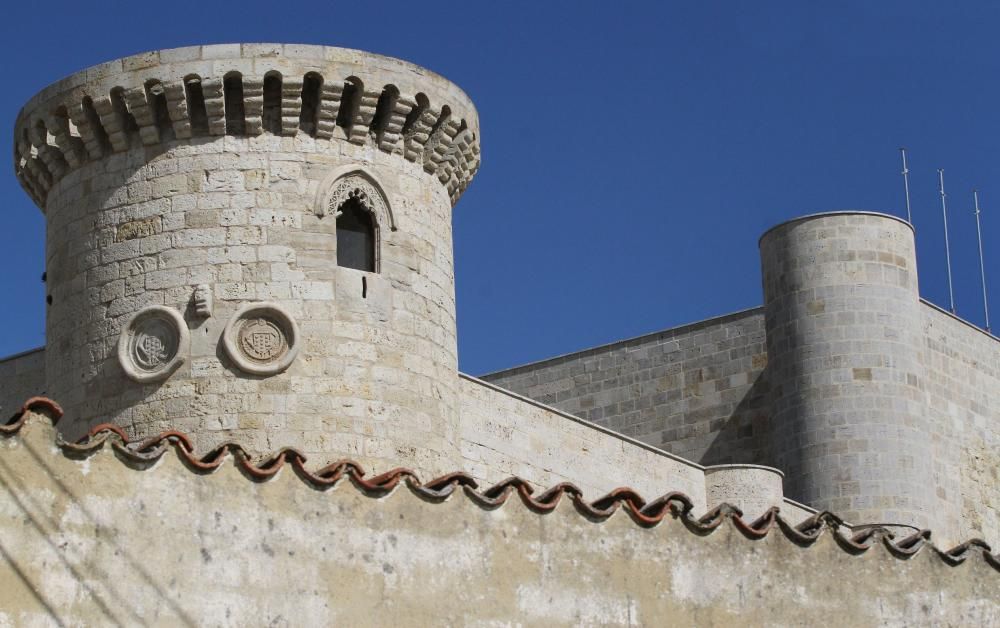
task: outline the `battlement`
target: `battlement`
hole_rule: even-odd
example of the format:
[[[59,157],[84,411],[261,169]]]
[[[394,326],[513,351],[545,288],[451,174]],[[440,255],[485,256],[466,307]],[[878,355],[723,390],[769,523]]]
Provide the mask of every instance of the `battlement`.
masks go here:
[[[471,181],[480,164],[478,113],[463,91],[439,75],[401,60],[364,52],[328,46],[267,44],[223,44],[154,51],[115,60],[80,71],[46,88],[30,100],[20,112],[15,127],[15,176],[43,212],[50,189],[78,167],[139,145],[149,147],[196,138],[230,135],[252,137],[266,134],[363,145],[416,162],[441,182],[454,204]]]

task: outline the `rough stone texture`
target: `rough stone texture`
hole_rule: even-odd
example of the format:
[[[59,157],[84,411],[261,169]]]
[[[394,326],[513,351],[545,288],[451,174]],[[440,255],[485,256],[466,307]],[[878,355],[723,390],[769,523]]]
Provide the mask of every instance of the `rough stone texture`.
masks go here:
[[[42,91],[23,109],[17,123],[18,177],[47,214],[47,284],[52,301],[47,318],[47,391],[66,407],[68,420],[60,426],[68,438],[78,437],[96,423],[112,420],[134,437],[176,428],[192,434],[200,451],[232,439],[258,454],[290,445],[328,458],[351,457],[382,471],[402,463],[430,474],[452,470],[459,464],[454,285],[450,209],[478,167],[478,122],[474,107],[457,87],[430,72],[398,60],[341,48],[235,45],[152,52],[80,72]],[[286,372],[266,377],[243,373],[219,348],[226,322],[241,305],[259,301],[276,302],[299,323],[301,351]],[[191,339],[184,364],[165,381],[141,384],[126,379],[115,353],[123,323],[149,304],[174,308],[187,318]],[[325,202],[351,176],[350,188],[364,190],[378,225],[377,273],[337,267],[335,209]],[[196,313],[192,297],[198,285],[212,290],[214,310],[207,320]],[[282,115],[282,125],[261,122],[264,113]],[[205,105],[192,95],[192,85],[199,85]],[[261,87],[277,76],[281,90]],[[407,127],[405,116],[414,106],[418,115]]]
[[[788,496],[820,509],[839,512],[852,521],[901,523],[947,530],[938,508],[931,465],[933,429],[921,383],[923,376],[919,356],[923,338],[912,226],[894,217],[860,213],[843,213],[800,218],[771,229],[760,239],[772,392],[770,443],[775,466],[785,471]]]
[[[269,481],[252,482],[228,462],[211,474],[192,473],[169,451],[151,468],[128,467],[107,445],[96,453],[68,458],[52,445],[53,432],[40,418],[0,442],[0,539],[0,624],[21,626],[64,625],[236,626],[251,625],[604,625],[791,626],[835,624],[849,626],[997,626],[1000,609],[997,560],[970,549],[960,565],[951,565],[927,545],[905,560],[878,543],[863,553],[846,551],[827,529],[812,543],[795,544],[787,532],[774,526],[763,538],[751,539],[726,518],[710,533],[696,534],[670,515],[654,527],[641,527],[621,508],[609,518],[585,518],[565,496],[548,515],[530,510],[513,494],[500,506],[487,507],[459,488],[446,499],[421,497],[403,483],[384,497],[367,496],[346,479],[326,490],[309,485],[286,467]]]
[[[487,381],[702,464],[766,463],[767,397],[768,391],[763,309],[757,308],[482,376]]]
[[[655,494],[680,488],[706,509],[724,496],[756,512],[778,502],[802,520],[813,507],[836,510],[852,522],[931,526],[946,543],[972,536],[1000,539],[997,409],[1000,405],[1000,343],[919,301],[910,227],[890,217],[857,212],[810,217],[777,226],[762,238],[765,307],[489,376],[492,381],[560,407],[559,411],[457,375],[451,210],[479,167],[478,119],[466,95],[446,80],[411,64],[363,52],[318,46],[231,44],[144,53],[85,70],[44,89],[20,112],[15,129],[15,173],[47,216],[47,350],[0,362],[0,409],[17,407],[25,396],[46,392],[68,408],[59,430],[71,440],[109,419],[134,439],[176,429],[189,433],[199,452],[231,439],[253,456],[291,446],[320,461],[351,457],[375,473],[405,464],[427,477],[463,469],[490,483],[515,472],[542,484],[570,480],[598,493],[629,483]],[[343,200],[354,197],[377,222],[375,272],[360,272],[336,265],[336,215]],[[783,497],[772,470],[706,469],[655,447],[706,463],[760,463],[780,466],[798,503]],[[286,316],[254,322],[255,340],[223,331],[235,313],[256,309]],[[281,326],[300,342],[266,366],[236,358],[240,345],[267,360]],[[126,321],[150,306],[166,307],[184,316],[138,317],[125,337]],[[122,338],[123,355],[143,368],[126,378],[115,350]]]
[[[44,347],[8,357],[0,360],[0,418],[6,420],[21,409],[23,402],[32,397],[46,394],[45,377],[45,360]]]
[[[946,528],[955,531],[954,538],[980,536],[994,543],[1000,540],[1000,413],[1000,340],[930,304],[923,304],[922,315],[924,338],[921,356],[924,369],[923,384],[927,393],[929,415],[933,423],[933,469],[938,509],[947,520]]]
[[[714,505],[725,503],[738,507],[743,513],[746,521],[754,520],[775,504],[781,504],[783,499],[783,474],[776,469],[757,465],[720,465],[705,468],[706,503]]]

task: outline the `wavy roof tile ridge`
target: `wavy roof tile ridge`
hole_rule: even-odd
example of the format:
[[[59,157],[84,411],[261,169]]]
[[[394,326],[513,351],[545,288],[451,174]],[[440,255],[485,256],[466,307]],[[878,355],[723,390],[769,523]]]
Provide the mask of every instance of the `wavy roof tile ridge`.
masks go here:
[[[885,526],[865,526],[861,532],[849,535],[842,532],[844,521],[834,513],[823,511],[794,526],[783,518],[778,507],[772,507],[752,523],[744,522],[740,508],[723,503],[700,517],[693,516],[693,501],[683,492],[670,492],[648,502],[632,488],[618,488],[593,501],[585,500],[582,491],[573,483],[560,483],[540,493],[527,480],[514,476],[481,490],[475,478],[463,472],[454,472],[423,483],[412,470],[399,467],[368,479],[362,466],[351,460],[340,460],[313,471],[306,469],[307,456],[293,448],[283,448],[256,464],[244,448],[234,442],[223,443],[201,456],[196,456],[188,436],[178,431],[168,431],[141,441],[131,441],[119,427],[106,423],[94,427],[81,441],[70,443],[57,438],[57,445],[65,456],[73,458],[88,457],[109,445],[125,462],[145,468],[152,466],[171,448],[188,468],[197,473],[207,473],[219,468],[232,456],[238,469],[254,481],[267,481],[288,464],[305,483],[318,488],[330,487],[346,479],[366,496],[381,497],[403,485],[417,495],[432,502],[440,502],[461,488],[467,498],[483,508],[500,508],[515,492],[526,507],[539,514],[552,512],[565,495],[583,516],[601,523],[621,508],[641,527],[654,527],[669,515],[679,519],[690,532],[700,535],[709,534],[727,521],[749,539],[762,539],[777,527],[789,541],[808,548],[824,534],[831,534],[839,547],[850,554],[862,554],[879,544],[897,559],[908,559],[927,548],[949,566],[958,566],[977,553],[989,565],[1000,573],[1000,553],[993,555],[990,545],[981,539],[973,538],[944,551],[931,542],[931,531],[925,529],[900,539]],[[32,397],[0,429],[0,438],[16,437],[32,412],[42,413],[55,423],[64,413],[58,403],[43,397]]]

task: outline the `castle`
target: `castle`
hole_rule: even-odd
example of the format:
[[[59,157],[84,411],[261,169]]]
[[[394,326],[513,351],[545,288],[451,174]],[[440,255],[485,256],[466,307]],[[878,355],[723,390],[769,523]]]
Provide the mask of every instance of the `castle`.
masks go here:
[[[760,238],[765,306],[477,378],[458,373],[451,212],[480,166],[479,119],[470,98],[446,79],[403,61],[353,50],[306,45],[230,44],[154,51],[92,67],[51,85],[25,105],[15,125],[15,175],[46,216],[46,347],[0,361],[0,408],[9,416],[0,457],[4,577],[13,582],[0,606],[7,622],[66,618],[113,623],[325,623],[373,616],[405,623],[489,623],[522,616],[529,623],[641,624],[667,617],[703,623],[805,621],[830,598],[856,623],[997,622],[999,561],[985,542],[1000,542],[1000,340],[919,299],[912,227],[890,215],[856,211],[811,215],[776,226]],[[463,591],[437,608],[421,599],[422,590]],[[361,581],[385,594],[377,600],[342,593]],[[246,578],[259,562],[280,586]],[[817,600],[803,605],[786,591],[794,584]],[[814,571],[840,575],[836,592]],[[511,557],[520,542],[534,555]],[[188,557],[171,552],[200,544]],[[504,505],[515,494],[526,507]]]

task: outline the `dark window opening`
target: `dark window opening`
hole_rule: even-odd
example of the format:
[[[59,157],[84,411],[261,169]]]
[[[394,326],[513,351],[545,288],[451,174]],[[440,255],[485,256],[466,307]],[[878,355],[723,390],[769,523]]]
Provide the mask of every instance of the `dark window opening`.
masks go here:
[[[197,75],[190,75],[184,79],[185,97],[186,97],[188,113],[193,135],[208,135],[209,131],[206,107],[201,80]]]
[[[363,89],[360,82],[356,79],[349,79],[345,83],[341,98],[340,104],[336,121],[336,125],[344,128],[348,136],[359,111],[361,98]]]
[[[281,135],[282,99],[282,76],[276,72],[269,72],[264,76],[263,87],[262,127],[264,131],[277,135]]]
[[[230,72],[224,76],[223,84],[226,127],[226,133],[230,135],[245,135],[245,111],[242,75],[236,72]]]
[[[114,110],[120,116],[124,130],[128,133],[137,133],[139,129],[138,124],[134,116],[128,109],[124,93],[124,88],[116,87],[110,91],[110,96]]]
[[[380,143],[384,133],[393,114],[397,102],[399,98],[398,90],[392,85],[386,85],[379,97],[370,127],[370,133],[376,137]]]
[[[321,98],[321,92],[323,80],[319,74],[311,72],[304,76],[303,85],[301,96],[301,104],[299,128],[306,134],[315,136],[316,131]]]
[[[147,101],[152,109],[154,122],[164,140],[174,139],[174,133],[172,123],[169,116],[167,101],[164,88],[161,83],[154,81],[149,81],[145,86]]]
[[[336,220],[337,238],[337,262],[339,266],[370,272],[375,272],[375,225],[371,213],[366,210],[358,200],[350,199],[340,207],[340,214]]]
[[[92,100],[89,96],[84,98],[81,104],[84,115],[96,139],[104,153],[111,152],[111,147],[109,137],[105,129],[93,104]]]

